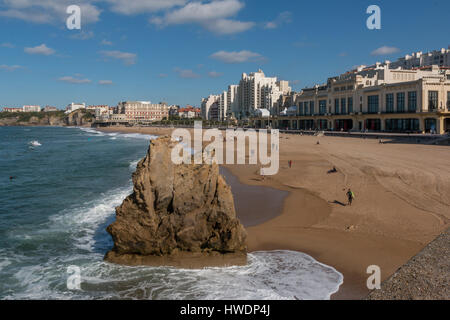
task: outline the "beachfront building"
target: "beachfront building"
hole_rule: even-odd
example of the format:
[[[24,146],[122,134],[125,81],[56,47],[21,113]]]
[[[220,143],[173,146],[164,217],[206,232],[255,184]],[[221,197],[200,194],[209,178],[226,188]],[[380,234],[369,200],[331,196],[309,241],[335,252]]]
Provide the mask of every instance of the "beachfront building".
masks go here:
[[[238,95],[239,99],[238,116],[239,119],[248,118],[255,114],[256,110],[261,109],[268,109],[273,115],[278,102],[278,101],[282,95],[291,93],[291,89],[289,86],[288,81],[280,81],[275,77],[266,77],[263,71],[261,69],[256,72],[248,74],[243,73],[239,84]]]
[[[68,114],[75,111],[79,109],[86,109],[86,104],[84,103],[75,103],[73,102],[67,106],[66,109],[65,113]]]
[[[240,81],[238,85],[230,85],[226,91],[219,95],[211,95],[207,98],[202,99],[202,116],[206,119],[211,120],[213,119],[223,121],[230,118],[247,119],[255,114],[258,109],[270,110],[271,114],[275,114],[278,106],[278,102],[281,96],[291,93],[291,88],[288,81],[279,80],[275,77],[266,77],[262,70],[248,74],[243,73]],[[210,108],[216,101],[218,105],[213,118],[211,115]]]
[[[430,52],[425,53],[421,52],[416,52],[401,58],[394,62],[390,63],[390,68],[397,69],[395,68],[411,69],[423,67],[427,67],[433,65],[437,65],[441,67],[450,67],[450,46],[448,46],[448,49],[435,50]]]
[[[9,113],[23,112],[23,108],[6,107],[5,107],[2,110],[2,112],[11,112]]]
[[[221,96],[217,95],[210,95],[206,98],[203,98],[201,102],[201,110],[202,118],[206,120],[213,120],[213,115],[216,120],[217,118],[217,111],[218,107],[215,104],[217,104]],[[214,106],[213,114],[211,114],[211,108],[214,104]]]
[[[226,115],[227,119],[234,117],[235,118],[239,111],[239,98],[238,94],[239,90],[239,86],[237,85],[230,85],[228,86],[227,97],[227,113]]]
[[[153,104],[149,101],[127,101],[119,103],[117,108],[118,114],[124,114],[127,120],[131,123],[142,123],[149,122],[160,121],[164,119],[168,119],[169,115],[169,107],[165,104]]]
[[[39,112],[41,111],[41,107],[36,105],[25,105],[22,108],[24,113],[25,112]]]
[[[315,130],[397,132],[423,132],[442,133],[450,131],[450,68],[436,65],[409,70],[400,68],[392,69],[389,64],[378,64],[373,67],[362,67],[333,78],[329,78],[327,83],[304,89],[301,93],[296,96],[295,105],[284,113],[280,113],[268,120],[264,119],[253,118],[252,122],[255,126],[264,127],[268,125],[282,129]]]

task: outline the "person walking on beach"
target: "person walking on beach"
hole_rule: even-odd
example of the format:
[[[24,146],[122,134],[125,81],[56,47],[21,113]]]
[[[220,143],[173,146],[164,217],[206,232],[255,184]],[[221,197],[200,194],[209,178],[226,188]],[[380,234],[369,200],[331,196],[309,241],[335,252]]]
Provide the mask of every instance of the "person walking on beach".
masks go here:
[[[351,206],[353,201],[355,197],[354,193],[350,190],[352,189],[348,189],[347,194],[348,201],[348,205],[350,205]]]
[[[289,168],[292,168],[292,160],[289,160],[288,162]]]

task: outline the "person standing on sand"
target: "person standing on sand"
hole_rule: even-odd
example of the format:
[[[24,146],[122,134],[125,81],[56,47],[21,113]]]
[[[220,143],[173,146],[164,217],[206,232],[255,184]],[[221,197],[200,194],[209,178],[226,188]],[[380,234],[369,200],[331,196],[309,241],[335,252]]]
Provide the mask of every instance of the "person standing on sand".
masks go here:
[[[348,205],[350,205],[351,206],[353,201],[355,197],[354,193],[350,190],[352,189],[348,189],[347,193],[348,201]]]

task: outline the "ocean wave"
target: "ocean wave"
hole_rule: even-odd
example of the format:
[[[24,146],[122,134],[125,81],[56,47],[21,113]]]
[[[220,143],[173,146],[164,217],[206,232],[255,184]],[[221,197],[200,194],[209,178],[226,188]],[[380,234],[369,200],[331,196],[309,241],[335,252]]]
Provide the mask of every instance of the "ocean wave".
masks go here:
[[[91,252],[93,251],[97,241],[94,237],[100,225],[106,221],[110,217],[114,217],[115,207],[119,206],[122,202],[132,191],[131,179],[126,187],[120,188],[104,193],[100,194],[98,199],[85,203],[78,208],[66,210],[60,214],[52,216],[50,219],[54,224],[54,228],[61,229],[70,225],[71,234],[74,244],[77,248]]]

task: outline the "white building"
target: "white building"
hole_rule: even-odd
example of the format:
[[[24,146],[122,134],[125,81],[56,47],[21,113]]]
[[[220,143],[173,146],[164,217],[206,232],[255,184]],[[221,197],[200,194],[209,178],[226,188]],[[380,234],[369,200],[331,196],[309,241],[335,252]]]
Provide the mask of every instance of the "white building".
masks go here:
[[[66,107],[66,112],[64,113],[68,114],[79,109],[84,109],[86,108],[86,104],[84,103],[75,103],[73,102]]]
[[[425,53],[421,52],[416,52],[401,58],[394,62],[390,63],[390,68],[395,69],[397,68],[410,69],[426,67],[433,65],[444,66],[450,67],[450,46],[448,46],[448,49],[435,50],[430,52]]]
[[[250,73],[248,76],[245,72],[242,76],[239,86],[239,118],[246,118],[254,114],[256,110],[261,108],[269,110],[272,114],[274,108],[278,102],[278,99],[284,94],[290,93],[291,89],[289,86],[287,81],[280,81],[275,77],[266,77],[262,70],[258,70],[258,72]]]
[[[22,108],[24,113],[25,112],[39,112],[41,111],[41,107],[39,106],[29,105],[24,105]]]
[[[229,87],[228,85],[227,100],[228,110],[227,114],[227,118],[231,117],[233,114],[235,118],[237,113],[238,115],[239,110],[239,98],[238,94],[239,90],[239,86],[237,85],[230,85]]]
[[[226,120],[228,112],[228,93],[229,92],[225,91],[220,95],[218,103],[218,119],[216,120],[224,121],[222,120]]]
[[[206,120],[210,120],[212,119],[211,110],[211,106],[219,101],[220,97],[219,95],[211,95],[206,98],[203,98],[201,104],[201,108],[202,118]]]
[[[165,104],[153,104],[149,101],[127,101],[118,103],[118,114],[125,114],[128,121],[133,122],[146,122],[159,121],[164,119],[168,119],[169,115],[169,106]]]

